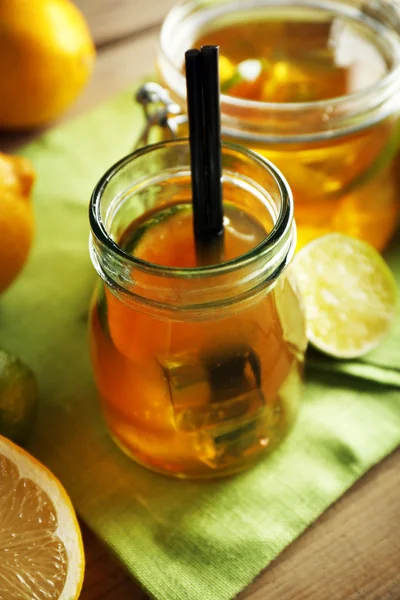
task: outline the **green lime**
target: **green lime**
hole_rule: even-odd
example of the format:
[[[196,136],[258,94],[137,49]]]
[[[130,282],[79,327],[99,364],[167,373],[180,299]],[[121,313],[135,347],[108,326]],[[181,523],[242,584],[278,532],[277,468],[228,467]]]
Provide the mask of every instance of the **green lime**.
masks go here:
[[[299,251],[295,258],[293,266],[305,303],[308,339],[318,350],[337,358],[353,358],[361,356],[377,347],[388,332],[396,312],[397,288],[394,277],[388,266],[378,252],[370,245],[357,239],[337,233],[332,233],[314,240]]]
[[[0,350],[0,434],[10,439],[20,445],[26,443],[32,428],[36,413],[38,402],[38,388],[36,380],[31,370],[16,357],[4,350]]]

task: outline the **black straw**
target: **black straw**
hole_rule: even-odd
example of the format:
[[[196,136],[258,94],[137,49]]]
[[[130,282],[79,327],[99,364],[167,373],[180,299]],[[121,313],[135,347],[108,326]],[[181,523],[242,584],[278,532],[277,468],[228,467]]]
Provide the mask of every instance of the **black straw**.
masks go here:
[[[201,234],[205,226],[205,217],[203,213],[204,198],[206,197],[205,159],[204,128],[203,118],[204,114],[202,84],[202,59],[200,51],[196,49],[192,49],[187,51],[185,55],[186,63],[186,79],[188,102],[189,137],[191,157],[192,189],[193,214],[195,235]]]
[[[193,207],[193,221],[198,261],[203,265],[221,261],[223,250],[223,212],[221,178],[222,174],[220,114],[219,92],[218,46],[203,46],[201,51],[193,49],[185,52],[186,68],[187,96],[191,158]]]
[[[221,146],[220,101],[219,76],[219,54],[218,47],[214,46],[202,46],[201,51],[203,58],[202,81],[203,79],[203,95],[205,134],[205,144],[206,148],[205,155],[208,184],[208,201],[210,206],[209,225],[211,235],[220,235],[223,230],[223,214],[221,180],[222,171]]]

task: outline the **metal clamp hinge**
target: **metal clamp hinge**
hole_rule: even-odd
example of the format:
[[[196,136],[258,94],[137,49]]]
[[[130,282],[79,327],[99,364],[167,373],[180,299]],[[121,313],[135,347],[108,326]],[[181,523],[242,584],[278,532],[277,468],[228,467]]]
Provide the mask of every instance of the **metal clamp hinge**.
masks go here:
[[[143,130],[134,147],[139,147],[148,144],[151,130],[156,126],[165,130],[168,138],[172,139],[178,137],[178,129],[179,125],[187,120],[186,116],[182,114],[182,108],[171,99],[167,90],[157,83],[150,82],[141,86],[135,95],[135,100],[142,105],[146,122]]]

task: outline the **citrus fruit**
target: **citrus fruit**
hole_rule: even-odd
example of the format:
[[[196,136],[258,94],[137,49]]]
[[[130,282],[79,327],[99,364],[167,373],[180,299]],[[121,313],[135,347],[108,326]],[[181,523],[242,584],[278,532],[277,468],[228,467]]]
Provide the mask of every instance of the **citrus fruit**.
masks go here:
[[[73,508],[65,490],[53,474],[26,452],[5,438],[0,436],[0,597],[9,600],[15,599],[26,600],[74,600],[78,598],[82,584],[84,569],[84,556],[81,535]]]
[[[270,67],[268,62],[264,59],[248,59],[241,62],[235,66],[225,57],[221,55],[220,62],[221,84],[221,93],[243,98],[256,100],[261,91],[262,84]]]
[[[72,104],[87,81],[92,71],[95,53],[93,43],[86,23],[82,15],[74,4],[67,0],[0,0],[0,128],[12,128],[21,129],[39,126],[57,118]]]
[[[0,293],[6,289],[20,272],[26,261],[31,245],[33,235],[34,223],[32,206],[30,200],[31,192],[35,177],[33,168],[29,161],[23,158],[0,153],[0,229],[1,233],[0,240]]]
[[[36,380],[31,370],[16,357],[4,350],[0,350],[0,434],[11,439],[17,443],[22,445],[27,441],[35,418],[38,401],[38,389]]]
[[[397,289],[395,280],[388,266],[376,250],[365,242],[337,233],[331,233],[313,241],[300,250],[296,257],[293,265],[305,303],[307,323],[307,334],[310,342],[318,349],[329,355],[339,358],[353,358],[358,357],[376,348],[388,332],[396,311]]]

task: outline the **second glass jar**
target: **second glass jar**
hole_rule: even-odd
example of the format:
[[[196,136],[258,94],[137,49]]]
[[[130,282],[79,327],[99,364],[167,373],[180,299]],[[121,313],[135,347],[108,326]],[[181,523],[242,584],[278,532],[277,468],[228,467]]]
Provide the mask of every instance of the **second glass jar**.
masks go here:
[[[228,89],[221,97],[223,135],[225,139],[246,145],[267,157],[284,173],[294,194],[299,246],[318,236],[331,231],[338,231],[366,240],[381,251],[386,247],[396,228],[400,192],[399,159],[400,135],[399,117],[400,105],[400,23],[398,9],[385,0],[370,2],[358,0],[254,0],[250,3],[233,0],[186,0],[171,10],[161,29],[157,66],[160,82],[185,113],[184,50],[204,42],[220,44],[222,55],[228,48],[233,63],[257,57],[268,63],[269,72],[264,88],[268,88],[267,101],[259,90],[244,97],[232,95]],[[185,117],[170,115],[169,126],[181,136],[186,134]],[[352,55],[363,63],[362,69],[342,68],[341,61]]]

